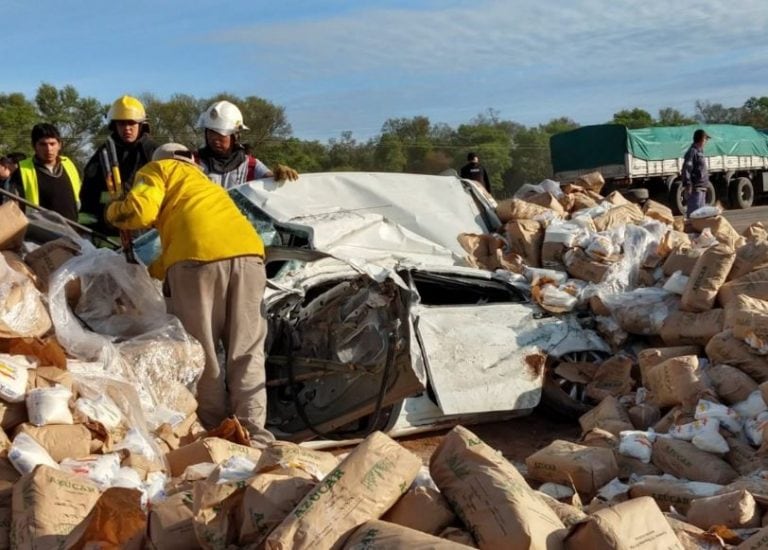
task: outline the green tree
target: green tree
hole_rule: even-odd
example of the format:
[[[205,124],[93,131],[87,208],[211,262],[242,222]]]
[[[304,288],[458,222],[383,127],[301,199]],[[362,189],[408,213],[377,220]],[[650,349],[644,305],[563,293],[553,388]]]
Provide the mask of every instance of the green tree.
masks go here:
[[[652,115],[643,109],[637,108],[630,110],[623,110],[618,112],[613,115],[613,123],[623,125],[630,129],[639,128],[643,128],[653,126],[654,122]]]
[[[405,170],[408,160],[404,150],[403,144],[398,136],[394,134],[382,134],[375,146],[374,153],[374,162],[376,170],[391,172],[401,172]]]
[[[693,118],[685,115],[678,110],[670,107],[659,109],[659,115],[656,124],[658,126],[679,126],[695,124],[696,120]]]
[[[742,114],[740,108],[730,107],[725,107],[719,103],[711,103],[707,101],[697,100],[695,103],[695,118],[697,122],[709,124],[739,124]]]
[[[768,129],[768,96],[750,97],[744,104],[742,108],[741,124],[752,126],[759,129]]]
[[[490,178],[493,192],[498,194],[505,186],[504,176],[511,167],[512,160],[509,153],[513,143],[514,134],[510,132],[510,125],[500,120],[496,115],[495,111],[489,110],[488,113],[479,115],[473,119],[470,124],[463,124],[456,129],[455,140],[457,147],[454,151],[454,166],[462,166],[466,161],[466,154],[471,151],[477,153]]]
[[[145,107],[153,137],[160,144],[170,142],[182,143],[193,150],[202,142],[201,134],[196,130],[197,119],[205,107],[204,101],[186,94],[173,94],[168,101],[163,101],[147,93],[140,98]]]
[[[32,127],[39,119],[36,109],[34,104],[26,99],[22,93],[12,93],[8,94],[0,94],[0,140],[0,154],[5,154],[17,151],[32,154],[32,149],[30,142],[30,131]]]
[[[297,138],[290,138],[283,140],[271,140],[258,150],[258,158],[272,168],[278,163],[288,165],[302,173],[317,172],[323,171],[328,162],[328,150],[325,145],[317,141],[304,141]]]

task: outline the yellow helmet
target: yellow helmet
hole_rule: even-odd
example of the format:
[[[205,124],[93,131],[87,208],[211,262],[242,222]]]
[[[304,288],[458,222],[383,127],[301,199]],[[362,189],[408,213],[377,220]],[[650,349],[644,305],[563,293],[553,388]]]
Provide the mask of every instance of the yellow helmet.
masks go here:
[[[115,101],[110,108],[107,117],[110,122],[118,120],[127,120],[137,122],[145,122],[147,117],[143,104],[137,99],[133,97],[125,95]]]

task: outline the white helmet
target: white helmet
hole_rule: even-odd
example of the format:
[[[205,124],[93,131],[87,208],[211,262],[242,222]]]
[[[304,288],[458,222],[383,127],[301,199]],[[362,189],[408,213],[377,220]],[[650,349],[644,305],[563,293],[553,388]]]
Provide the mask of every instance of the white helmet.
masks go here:
[[[201,114],[198,123],[198,128],[209,129],[223,135],[230,136],[244,130],[250,129],[244,125],[242,114],[238,107],[228,101],[217,101]]]

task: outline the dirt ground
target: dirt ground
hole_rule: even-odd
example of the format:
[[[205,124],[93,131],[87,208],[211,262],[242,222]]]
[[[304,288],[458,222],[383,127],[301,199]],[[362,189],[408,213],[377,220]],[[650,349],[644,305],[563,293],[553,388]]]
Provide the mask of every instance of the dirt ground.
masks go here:
[[[557,439],[576,440],[581,435],[577,421],[556,420],[536,410],[531,416],[490,423],[466,426],[490,446],[502,452],[505,457],[513,463],[522,464],[528,456]],[[398,438],[398,442],[408,449],[421,457],[426,465],[432,453],[440,442],[443,434],[448,430],[403,438]]]

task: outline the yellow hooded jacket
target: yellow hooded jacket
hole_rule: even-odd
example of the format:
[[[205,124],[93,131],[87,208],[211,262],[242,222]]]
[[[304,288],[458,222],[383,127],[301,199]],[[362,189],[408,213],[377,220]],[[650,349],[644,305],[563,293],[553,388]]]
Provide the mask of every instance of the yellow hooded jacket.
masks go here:
[[[142,229],[156,226],[163,246],[161,260],[163,271],[179,261],[192,260],[207,262],[249,255],[264,256],[264,247],[262,239],[222,187],[211,182],[197,166],[180,160],[168,159],[148,163],[136,173],[133,187],[124,200],[114,202],[108,206],[106,220],[119,229]],[[153,275],[159,275],[157,269],[153,269]]]

